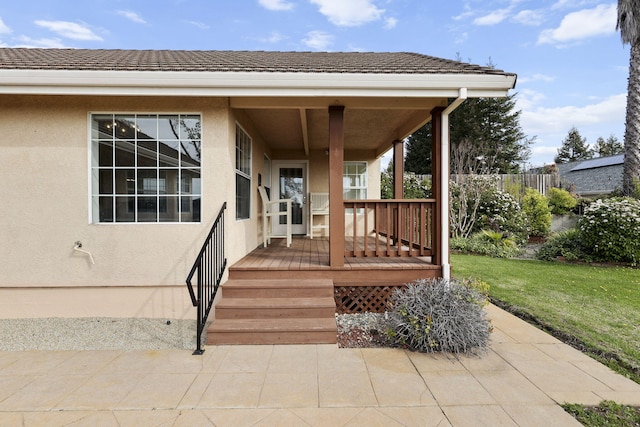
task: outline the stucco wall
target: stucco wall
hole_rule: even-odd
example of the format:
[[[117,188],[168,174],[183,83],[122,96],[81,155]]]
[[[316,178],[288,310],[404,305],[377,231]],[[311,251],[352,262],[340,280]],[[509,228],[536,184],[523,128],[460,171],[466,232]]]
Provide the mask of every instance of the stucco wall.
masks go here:
[[[1,96],[0,101],[0,156],[3,165],[0,169],[0,242],[0,288],[4,288],[2,306],[13,300],[6,293],[6,289],[43,288],[98,288],[110,286],[148,288],[140,294],[140,311],[160,317],[180,317],[190,310],[184,281],[207,232],[223,202],[228,200],[227,225],[228,256],[231,262],[243,256],[248,246],[256,246],[255,225],[241,240],[232,236],[247,233],[247,225],[235,223],[235,184],[233,172],[235,155],[234,121],[225,99],[176,98],[66,97],[59,96],[35,97]],[[90,224],[89,204],[89,146],[88,115],[92,112],[179,113],[198,113],[202,115],[202,222],[177,224]],[[167,305],[162,303],[155,310],[144,310],[141,305],[166,292]],[[91,252],[96,262],[93,266],[88,257],[73,250],[75,241],[81,241],[84,249]],[[176,294],[172,288],[181,288],[185,298],[176,304]],[[122,287],[122,303],[128,299]],[[8,313],[0,306],[0,317]],[[110,315],[119,315],[117,306]],[[46,293],[31,294],[35,298]],[[126,316],[133,311],[128,307]]]

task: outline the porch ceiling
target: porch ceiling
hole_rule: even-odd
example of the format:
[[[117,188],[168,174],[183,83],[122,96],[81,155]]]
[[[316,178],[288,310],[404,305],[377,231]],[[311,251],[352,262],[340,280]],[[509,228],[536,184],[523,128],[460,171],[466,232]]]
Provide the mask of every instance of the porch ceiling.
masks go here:
[[[430,110],[437,106],[446,105],[447,99],[424,99],[419,102],[415,100],[404,103],[400,100],[378,104],[371,102],[367,105],[362,102],[350,106],[346,103],[344,119],[345,150],[360,150],[375,151],[379,156],[390,148],[394,140],[403,139],[430,119]],[[329,103],[321,107],[317,105],[309,106],[303,103],[299,106],[270,107],[266,106],[242,108],[268,146],[274,150],[309,150],[328,150],[329,140]],[[308,140],[305,145],[305,134]]]

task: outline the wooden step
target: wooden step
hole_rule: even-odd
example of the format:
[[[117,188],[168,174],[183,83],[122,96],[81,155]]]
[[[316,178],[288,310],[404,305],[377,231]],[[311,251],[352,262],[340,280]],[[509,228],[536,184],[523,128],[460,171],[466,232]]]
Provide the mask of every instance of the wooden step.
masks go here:
[[[262,280],[237,279],[233,280],[229,280],[222,285],[221,289],[223,298],[261,298],[266,297],[270,298],[311,297],[333,297],[334,289],[333,281],[329,279],[315,279],[293,280],[289,279],[271,280]]]
[[[215,308],[215,315],[216,319],[254,319],[295,318],[299,319],[304,318],[328,318],[335,315],[335,301],[333,297],[297,298],[229,298],[224,295]]]
[[[235,344],[335,344],[337,340],[337,330],[334,316],[333,318],[278,319],[216,319],[208,330],[207,345]]]
[[[207,344],[260,344],[337,343],[337,329],[335,321],[335,304],[333,280],[323,278],[303,279],[290,277],[270,280],[265,280],[260,273],[256,272],[253,279],[231,279],[222,285],[221,297],[215,307],[213,321],[207,332]]]

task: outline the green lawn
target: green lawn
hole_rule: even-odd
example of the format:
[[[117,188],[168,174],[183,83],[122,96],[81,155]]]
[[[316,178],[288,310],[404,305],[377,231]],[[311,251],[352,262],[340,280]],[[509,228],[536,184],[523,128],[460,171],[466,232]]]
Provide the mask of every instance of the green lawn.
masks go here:
[[[490,283],[490,295],[493,300],[497,300],[522,313],[532,316],[542,324],[576,338],[596,352],[615,353],[622,362],[622,367],[632,368],[635,373],[622,369],[608,358],[600,358],[613,368],[627,374],[636,380],[640,381],[640,270],[636,269],[613,267],[603,267],[539,261],[503,259],[469,255],[452,255],[453,276],[460,279],[472,277]]]

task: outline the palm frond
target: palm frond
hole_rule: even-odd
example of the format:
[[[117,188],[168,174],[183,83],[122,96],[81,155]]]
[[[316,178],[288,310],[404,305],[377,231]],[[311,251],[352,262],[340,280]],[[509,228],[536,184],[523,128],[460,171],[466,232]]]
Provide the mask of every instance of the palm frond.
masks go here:
[[[618,12],[616,30],[620,31],[621,36],[623,43],[627,43],[634,44],[640,41],[640,0],[618,0]]]

